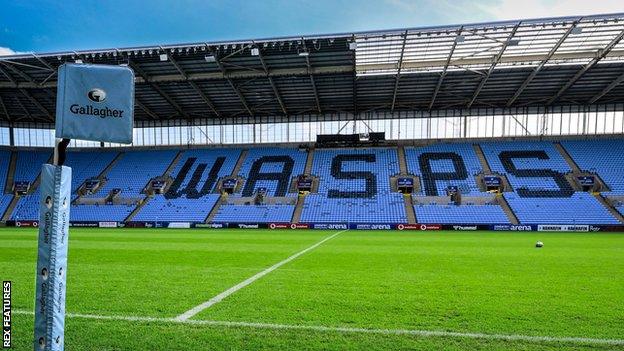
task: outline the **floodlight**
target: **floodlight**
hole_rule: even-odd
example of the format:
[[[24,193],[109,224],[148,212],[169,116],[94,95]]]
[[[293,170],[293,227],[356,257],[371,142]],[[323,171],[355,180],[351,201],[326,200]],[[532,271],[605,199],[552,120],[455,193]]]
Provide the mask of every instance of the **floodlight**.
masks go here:
[[[357,46],[357,43],[355,42],[350,42],[349,45],[349,50],[356,50]]]
[[[251,48],[251,55],[254,56],[259,56],[260,52],[259,54],[259,49],[254,47],[255,48]]]
[[[168,55],[164,53],[159,55],[160,61],[167,61],[168,59]]]
[[[216,62],[216,57],[213,55],[206,55],[205,57],[205,61],[208,62]]]

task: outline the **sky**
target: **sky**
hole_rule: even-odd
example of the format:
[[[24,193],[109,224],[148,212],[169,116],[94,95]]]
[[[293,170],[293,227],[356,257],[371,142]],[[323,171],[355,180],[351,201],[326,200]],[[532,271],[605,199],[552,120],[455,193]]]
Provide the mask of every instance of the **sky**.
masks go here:
[[[155,0],[145,1],[123,0],[0,0],[0,55],[27,52],[37,53],[107,48],[118,48],[147,45],[159,45],[223,40],[250,39],[297,35],[352,32],[357,31],[515,19],[624,12],[624,0],[483,0],[479,1],[455,0],[269,0],[262,1],[226,0]]]

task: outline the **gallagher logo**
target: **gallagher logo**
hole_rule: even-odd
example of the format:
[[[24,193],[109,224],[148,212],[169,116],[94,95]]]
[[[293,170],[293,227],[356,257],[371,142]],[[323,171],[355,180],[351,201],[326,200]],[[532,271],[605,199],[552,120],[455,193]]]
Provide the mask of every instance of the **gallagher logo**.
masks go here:
[[[104,102],[106,99],[106,93],[103,89],[95,88],[90,91],[89,91],[87,95],[90,100],[94,102],[99,103]]]

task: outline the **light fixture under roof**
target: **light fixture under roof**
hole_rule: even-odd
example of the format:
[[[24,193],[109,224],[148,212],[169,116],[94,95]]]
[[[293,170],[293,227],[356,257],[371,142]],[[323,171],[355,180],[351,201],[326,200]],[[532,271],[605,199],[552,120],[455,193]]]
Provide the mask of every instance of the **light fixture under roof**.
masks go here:
[[[305,57],[309,56],[309,52],[307,51],[301,51],[297,54],[300,56]]]
[[[582,32],[582,27],[579,27],[577,26],[571,29],[570,34],[575,35],[581,34]]]
[[[168,59],[168,55],[164,53],[163,53],[159,55],[160,61],[167,61]]]
[[[356,50],[357,48],[357,43],[355,42],[349,42],[349,50]]]
[[[213,55],[206,55],[204,58],[206,62],[216,62],[216,57]]]
[[[251,48],[251,55],[254,56],[259,56],[259,49],[255,47],[253,48]]]
[[[455,40],[456,43],[460,43],[465,41],[465,36],[461,35],[458,35]]]
[[[520,42],[520,40],[518,39],[512,39],[507,42],[508,47],[509,46],[518,46]]]
[[[84,63],[83,62],[83,60],[81,59],[77,59],[76,58],[75,63],[80,64]]]

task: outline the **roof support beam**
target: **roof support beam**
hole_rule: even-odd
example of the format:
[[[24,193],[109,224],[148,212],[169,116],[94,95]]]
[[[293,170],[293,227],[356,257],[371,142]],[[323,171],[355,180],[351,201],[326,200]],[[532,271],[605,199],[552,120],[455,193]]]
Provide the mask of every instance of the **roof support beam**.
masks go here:
[[[10,74],[10,73],[6,71],[7,70],[3,68],[1,64],[0,66],[0,73],[1,73],[13,84],[17,87],[17,82]]]
[[[236,94],[247,112],[248,112],[250,116],[254,116],[254,114],[250,108],[244,96],[236,86],[232,80],[227,76],[227,71],[218,57],[216,52],[210,47],[208,47],[209,52],[214,56],[216,64],[229,84]]]
[[[473,97],[467,105],[467,108],[471,108],[490,76],[499,62],[507,47],[517,31],[522,22],[518,22],[514,27],[510,33],[506,41],[503,43],[501,48],[497,55],[495,56],[493,61],[485,76],[481,81],[478,86],[474,93]]]
[[[35,98],[26,90],[24,89],[19,89],[20,92],[26,97],[41,111],[46,115],[50,122],[54,122],[55,120],[53,114],[49,111]]]
[[[201,90],[195,82],[189,80],[186,73],[178,63],[171,55],[167,53],[167,58],[178,71],[184,80],[188,82],[195,92],[203,99],[206,104],[212,111],[217,117],[221,118],[221,114],[217,111],[213,103],[209,97]]]
[[[458,30],[453,43],[450,50],[442,72],[439,78],[431,100],[428,107],[428,110],[431,110],[439,93],[441,87],[449,66],[456,47],[458,39],[462,32],[463,27]]]
[[[309,56],[305,56],[306,65],[307,69],[307,73],[310,79],[312,89],[314,96],[315,101],[317,110],[320,115],[322,112],[318,91],[314,77],[313,73],[313,69],[310,61]]]
[[[577,25],[581,19],[580,17],[577,21],[573,22],[571,26],[568,28],[564,34],[551,49],[547,55],[533,70],[514,94],[512,98],[506,103],[506,106],[511,106],[517,99],[532,81],[549,60],[552,58],[555,53],[568,37]]]
[[[0,96],[0,107],[3,113],[6,117],[10,124],[12,121],[11,116],[10,116],[2,98],[2,96]]]
[[[624,73],[621,75],[612,82],[599,93],[593,97],[589,100],[589,104],[593,104],[598,100],[608,93],[617,86],[623,82],[624,82]]]
[[[169,103],[180,115],[185,118],[190,118],[183,110],[179,104],[174,100],[155,83],[149,83],[149,85]],[[148,77],[146,73],[134,62],[129,60],[129,65],[139,76],[143,77],[144,80],[148,81]]]
[[[617,36],[613,38],[609,44],[604,48],[598,51],[596,56],[580,70],[553,96],[546,102],[546,105],[550,105],[554,102],[560,97],[582,77],[585,73],[593,67],[609,53],[624,37],[624,31],[621,31]]]
[[[135,99],[135,101],[136,105],[140,108],[153,119],[155,120],[159,120],[161,119],[159,116],[137,99]]]
[[[266,76],[271,86],[279,104],[282,111],[285,115],[289,115],[287,110],[277,87],[273,79],[269,74],[269,69],[266,63],[262,54],[262,50],[259,47],[257,48],[258,52],[258,56],[261,63],[266,74]]]
[[[391,106],[391,112],[394,112],[396,101],[397,96],[398,92],[399,82],[401,75],[402,64],[403,60],[408,33],[407,29],[403,35],[403,40],[399,58],[398,63],[397,72],[395,78],[395,83],[393,92],[393,96]]]

